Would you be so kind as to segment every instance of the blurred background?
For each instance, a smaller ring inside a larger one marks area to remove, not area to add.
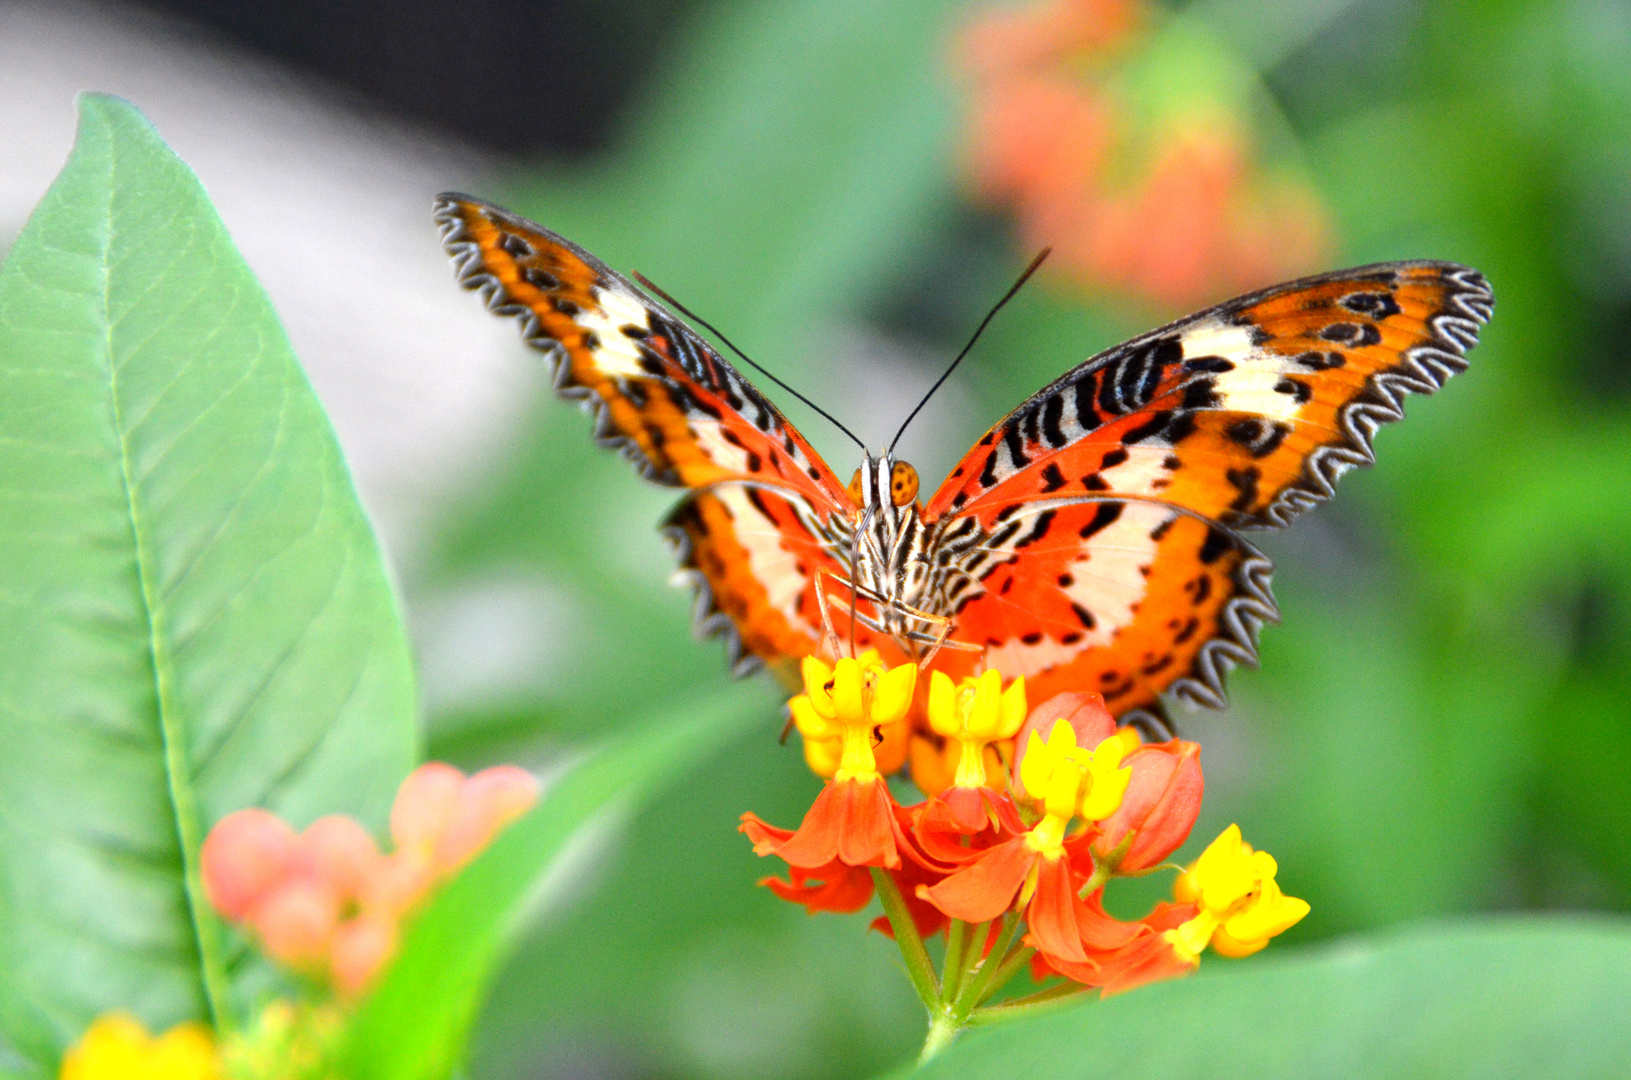
[[[1339,500],[1260,542],[1275,558],[1284,625],[1265,631],[1262,672],[1237,672],[1227,714],[1176,714],[1204,750],[1209,796],[1197,837],[1238,820],[1314,912],[1277,950],[1386,925],[1485,911],[1631,908],[1631,135],[1631,6],[1620,0],[1191,0],[990,0],[883,5],[867,0],[407,0],[394,4],[180,0],[90,4],[0,0],[0,250],[8,244],[68,153],[78,89],[127,95],[197,171],[280,311],[335,424],[400,580],[421,664],[427,754],[471,768],[506,759],[535,765],[725,673],[719,643],[697,644],[655,525],[672,500],[590,445],[585,417],[549,398],[536,356],[455,285],[428,218],[432,195],[456,187],[508,205],[658,282],[869,440],[882,441],[1038,246],[1057,252],[905,438],[904,453],[932,482],[1012,404],[1094,351],[1200,306],[1298,273],[1398,257],[1455,258],[1489,275],[1498,309],[1468,372],[1378,437],[1379,468],[1349,476]],[[917,1006],[885,943],[855,919],[811,919],[752,886],[765,870],[734,830],[743,809],[792,825],[818,784],[766,726],[603,841],[576,869],[576,901],[534,927],[483,1017],[474,1077],[857,1077],[910,1056],[920,1035]],[[854,452],[784,394],[781,403],[844,476]]]

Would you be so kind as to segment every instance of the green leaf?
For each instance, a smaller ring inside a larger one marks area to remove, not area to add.
[[[1624,921],[1552,918],[1439,924],[1345,943],[1295,956],[1252,959],[1235,968],[1229,961],[1207,960],[1204,968],[1220,973],[1162,984],[1054,1014],[972,1033],[916,1075],[921,1077],[1140,1080],[1244,1076],[1267,1080],[1416,1078],[1601,1077],[1631,1075],[1631,1046],[1623,1036],[1631,1022],[1631,927]]]
[[[416,750],[411,664],[392,592],[330,427],[292,353],[270,304],[235,249],[195,177],[128,102],[87,94],[76,149],[0,269],[0,743],[0,1027],[20,1053],[53,1072],[59,1054],[99,1012],[124,1007],[157,1029],[191,1016],[231,1021],[234,981],[265,976],[210,912],[199,884],[198,847],[213,821],[244,806],[264,805],[300,824],[329,811],[380,821]]]
[[[466,1036],[497,966],[539,905],[570,890],[561,873],[582,843],[625,819],[638,803],[753,723],[761,724],[774,709],[775,694],[767,681],[734,684],[690,700],[614,739],[550,786],[537,807],[506,831],[413,921],[397,959],[352,1023],[346,1074],[356,1080],[431,1080],[449,1075],[462,1056]]]

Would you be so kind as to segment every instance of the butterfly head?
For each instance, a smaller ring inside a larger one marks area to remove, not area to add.
[[[897,509],[910,506],[916,499],[919,489],[919,477],[914,467],[904,461],[895,461],[886,450],[880,458],[874,460],[869,454],[866,464],[855,471],[848,488],[851,498],[863,509],[877,504],[882,509],[885,493],[889,505]]]

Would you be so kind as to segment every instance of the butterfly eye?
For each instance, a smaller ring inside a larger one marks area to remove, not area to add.
[[[915,469],[907,463],[899,462],[893,466],[891,474],[891,495],[893,504],[898,507],[906,506],[916,498],[919,488],[919,480]]]
[[[862,501],[861,470],[857,468],[848,486],[848,492],[853,501],[859,505]]]

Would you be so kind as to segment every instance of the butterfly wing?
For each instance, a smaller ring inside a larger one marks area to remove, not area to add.
[[[1033,396],[991,429],[953,471],[926,508],[953,566],[942,603],[957,614],[956,638],[983,645],[985,661],[1010,675],[1025,674],[1038,699],[1062,689],[1099,689],[1121,716],[1155,711],[1160,693],[1170,689],[1199,704],[1222,707],[1224,674],[1233,664],[1255,662],[1257,629],[1276,617],[1268,561],[1240,535],[1240,530],[1277,527],[1329,497],[1344,470],[1372,462],[1372,437],[1381,424],[1401,418],[1403,397],[1432,392],[1465,366],[1465,353],[1491,314],[1492,294],[1479,273],[1453,263],[1412,262],[1375,265],[1313,277],[1250,294],[1161,328],[1094,357]]]
[[[698,632],[726,636],[734,671],[745,674],[761,660],[800,656],[814,650],[820,632],[812,579],[819,566],[837,572],[850,500],[844,488],[806,440],[754,386],[673,314],[582,248],[542,227],[490,204],[458,194],[443,194],[435,205],[436,220],[462,286],[480,293],[493,313],[519,317],[524,340],[548,358],[558,394],[581,402],[594,415],[596,440],[628,457],[646,478],[690,491],[666,525],[681,565],[680,577],[696,586]]]

